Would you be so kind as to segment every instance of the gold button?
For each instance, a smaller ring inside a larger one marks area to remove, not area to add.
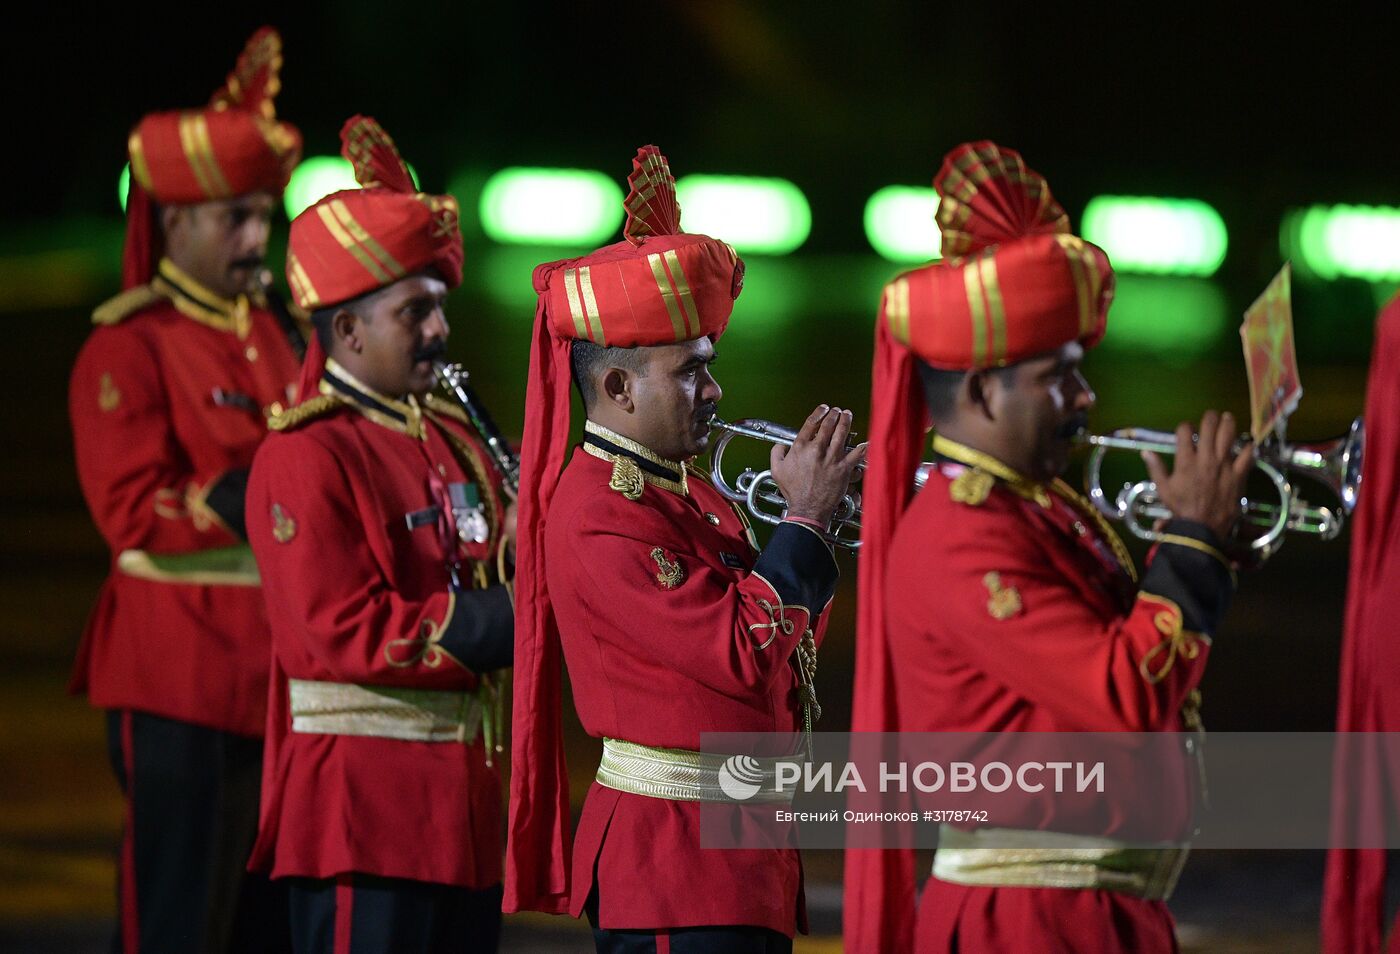
[[[713,525],[718,526],[720,523],[720,518],[717,514],[706,512],[705,515],[706,519]]]
[[[444,464],[438,464],[437,467],[440,476],[447,477],[447,471]]]
[[[255,362],[258,360],[258,352],[255,346],[249,345],[245,351],[245,355],[248,361]]]
[[[282,414],[284,410],[282,403],[275,401],[267,409],[266,413],[269,418],[278,416]]]
[[[1073,531],[1079,536],[1084,536],[1087,532],[1086,528],[1080,521],[1075,521],[1073,524]]]

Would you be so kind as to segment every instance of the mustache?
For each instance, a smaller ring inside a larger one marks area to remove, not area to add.
[[[1088,431],[1088,416],[1084,413],[1077,413],[1060,425],[1055,435],[1058,439],[1065,440],[1072,439]]]
[[[256,270],[262,266],[264,261],[263,257],[258,255],[251,255],[233,261],[230,265],[230,269]]]
[[[697,411],[696,418],[699,421],[707,421],[717,413],[717,402],[707,402]]]
[[[426,346],[415,351],[413,355],[414,362],[428,361],[435,362],[442,359],[446,356],[446,343],[439,339]]]

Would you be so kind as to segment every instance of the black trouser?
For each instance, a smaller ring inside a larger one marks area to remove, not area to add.
[[[501,924],[502,886],[478,890],[454,886],[350,873],[335,879],[289,879],[292,930],[296,954],[491,954],[497,950]]]
[[[291,951],[285,888],[260,875],[248,874],[246,865],[256,833],[263,750],[262,741],[124,709],[107,714],[109,756],[126,800],[126,816],[118,872],[119,925],[112,949],[123,954],[234,954],[284,954]]]
[[[710,926],[686,928],[631,930],[610,930],[597,927],[597,891],[596,885],[585,906],[585,911],[592,926],[596,950],[600,954],[792,954],[793,939],[770,929],[748,926]]]

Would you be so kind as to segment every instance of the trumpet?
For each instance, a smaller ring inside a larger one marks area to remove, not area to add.
[[[1240,528],[1260,528],[1263,532],[1248,538],[1248,555],[1261,563],[1280,548],[1287,532],[1301,533],[1329,540],[1336,538],[1358,502],[1364,444],[1363,418],[1357,417],[1343,435],[1324,441],[1292,443],[1280,436],[1257,445],[1255,467],[1269,479],[1278,498],[1277,503],[1242,498]],[[1173,454],[1176,449],[1175,433],[1126,427],[1106,435],[1081,435],[1077,440],[1094,448],[1086,464],[1085,483],[1090,502],[1105,516],[1123,523],[1134,536],[1154,542],[1161,535],[1151,527],[1156,520],[1172,518],[1151,479],[1124,484],[1111,499],[1103,487],[1101,469],[1108,450],[1115,449]],[[1312,505],[1293,487],[1292,474],[1326,486],[1338,502],[1335,506]],[[1235,446],[1241,451],[1246,445],[1243,441]]]
[[[442,362],[433,362],[434,374],[442,385],[459,403],[470,419],[475,429],[485,443],[512,496],[518,496],[520,477],[520,461],[469,383],[470,374],[461,365]]]
[[[774,422],[753,418],[727,422],[715,415],[709,421],[711,428],[721,431],[711,450],[711,483],[726,498],[745,507],[755,520],[775,525],[780,524],[787,512],[787,503],[769,469],[758,471],[748,467],[739,473],[732,483],[725,479],[722,460],[729,443],[738,436],[777,445],[792,447],[798,430]],[[855,551],[860,548],[860,493],[848,489],[837,506],[828,529],[822,536],[832,545]],[[853,484],[863,472],[865,464],[863,460],[858,466]]]

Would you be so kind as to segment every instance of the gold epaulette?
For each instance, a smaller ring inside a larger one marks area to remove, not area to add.
[[[286,431],[300,426],[306,422],[323,415],[341,406],[345,403],[341,398],[333,394],[321,394],[313,397],[271,418],[267,424],[270,431]]]
[[[448,417],[466,426],[474,432],[474,428],[470,418],[460,405],[429,393],[422,400],[425,409],[430,412]]]
[[[142,284],[128,289],[109,299],[97,307],[92,314],[92,322],[97,325],[115,325],[131,315],[166,298],[148,284]]]

